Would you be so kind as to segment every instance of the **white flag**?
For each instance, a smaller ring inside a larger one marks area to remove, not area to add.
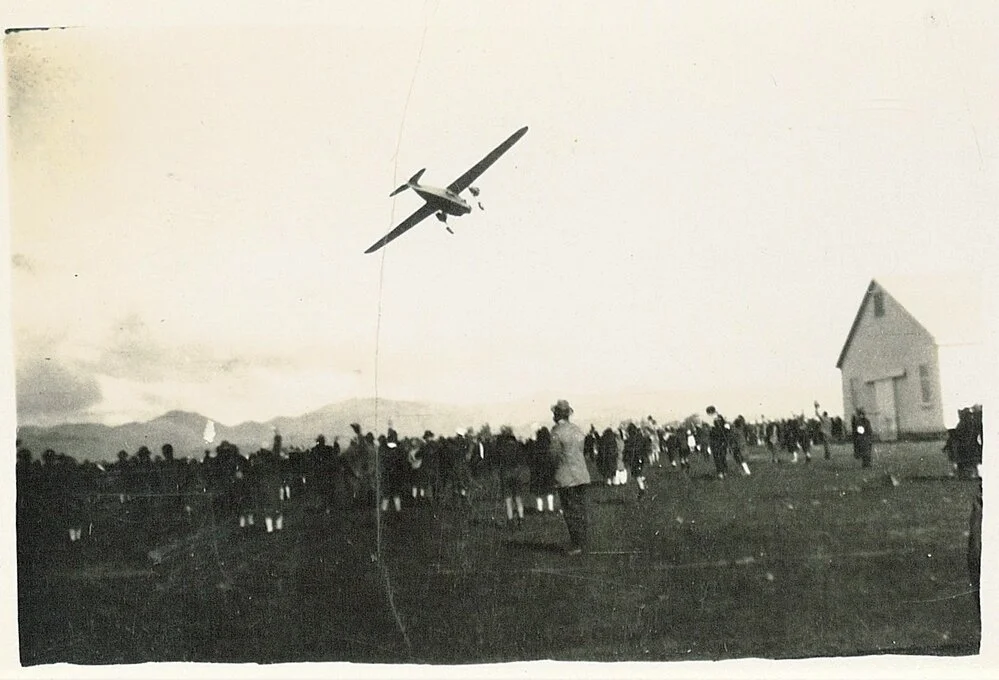
[[[216,435],[214,421],[208,420],[206,424],[203,436],[204,441],[209,444],[213,443]]]

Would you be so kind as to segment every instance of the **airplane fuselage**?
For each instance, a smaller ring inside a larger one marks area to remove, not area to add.
[[[412,189],[424,200],[424,204],[366,250],[366,254],[373,253],[432,215],[443,223],[448,232],[454,233],[446,221],[448,216],[461,216],[471,213],[473,207],[459,194],[466,189],[476,198],[481,193],[472,184],[476,179],[526,133],[528,129],[526,125],[513,134],[445,188],[434,187],[420,184],[420,180],[426,169],[421,169],[389,194],[390,198],[408,189]],[[482,203],[476,200],[479,209],[483,209]]]
[[[456,193],[448,189],[422,185],[410,186],[420,196],[437,211],[450,215],[459,216],[471,213],[471,207],[468,202]]]

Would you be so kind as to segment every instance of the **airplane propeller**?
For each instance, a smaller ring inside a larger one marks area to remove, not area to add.
[[[469,191],[473,197],[477,197],[481,194],[480,189],[474,186],[470,186]],[[484,207],[481,201],[477,201],[478,208],[484,211]]]

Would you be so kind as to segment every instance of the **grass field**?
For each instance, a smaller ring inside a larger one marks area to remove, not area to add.
[[[709,462],[696,459],[690,476],[668,467],[649,470],[649,494],[638,500],[636,486],[590,488],[591,554],[571,558],[561,553],[568,537],[559,514],[531,513],[520,531],[508,527],[493,479],[478,480],[470,506],[412,508],[383,515],[379,560],[373,510],[335,517],[300,506],[287,513],[283,533],[246,535],[206,520],[184,547],[154,566],[142,550],[126,550],[64,543],[22,557],[19,566],[19,619],[22,663],[136,663],[144,661],[337,661],[459,664],[541,659],[620,661],[756,658],[774,659],[872,654],[969,655],[979,651],[981,625],[976,599],[968,584],[966,555],[969,512],[977,482],[952,479],[938,442],[878,445],[873,469],[862,470],[845,446],[834,447],[832,460],[773,464],[764,449],[750,450],[751,475],[714,479]]]

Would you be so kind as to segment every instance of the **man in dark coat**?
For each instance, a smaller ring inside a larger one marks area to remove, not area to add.
[[[727,470],[727,460],[729,445],[729,430],[726,426],[727,424],[723,416],[718,412],[714,406],[707,406],[706,413],[714,418],[709,435],[709,444],[716,469],[716,473],[719,479],[723,479]]]
[[[454,437],[447,439],[444,450],[447,458],[445,466],[446,472],[447,486],[452,500],[468,503],[468,490],[471,485],[471,471],[470,464],[473,448],[477,449],[477,444],[474,440],[471,432],[458,428]]]
[[[863,469],[871,467],[873,442],[873,434],[870,422],[867,417],[863,409],[858,409],[852,419],[852,433],[854,453],[854,457],[861,460]]]
[[[639,489],[638,493],[639,497],[645,495],[645,480],[644,469],[649,457],[649,441],[639,427],[634,423],[629,423],[626,430],[625,449],[624,457],[630,468],[631,475],[637,482]]]
[[[381,498],[380,502],[381,512],[388,511],[390,503],[396,512],[401,512],[401,498],[405,491],[407,473],[405,455],[399,447],[397,440],[393,441],[384,435],[380,435],[378,439],[379,453],[380,494]]]
[[[802,437],[799,426],[799,421],[795,416],[781,421],[780,430],[783,449],[792,456],[791,463],[798,463],[798,452]]]
[[[616,463],[617,455],[617,441],[613,430],[608,426],[600,436],[597,445],[598,452],[597,459],[599,471],[608,486],[612,485],[617,471]]]
[[[949,430],[947,440],[943,449],[954,466],[955,474],[962,478],[976,478],[978,474],[978,467],[982,462],[982,429],[981,408],[961,408],[958,413],[958,422],[955,428]]]
[[[685,441],[685,433],[673,427],[668,427],[665,431],[665,446],[670,462],[671,466],[675,467],[678,462],[683,470],[687,471],[689,467],[689,450],[684,453]]]

